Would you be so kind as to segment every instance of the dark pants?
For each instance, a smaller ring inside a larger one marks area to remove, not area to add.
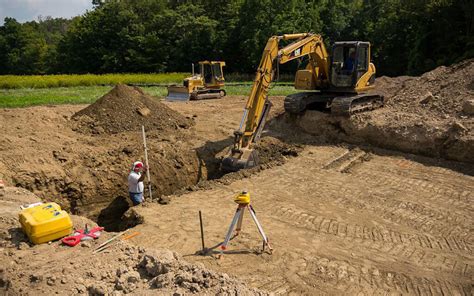
[[[132,202],[134,206],[135,206],[143,202],[143,193],[137,193],[129,192],[129,195]]]

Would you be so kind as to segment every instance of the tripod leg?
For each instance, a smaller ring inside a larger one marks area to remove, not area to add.
[[[239,206],[239,208],[241,211],[241,213],[238,220],[236,230],[236,237],[239,234],[242,228],[243,217],[245,212],[244,209],[244,207]]]
[[[264,244],[263,245],[265,248],[265,244],[269,249],[271,253],[272,249],[270,245],[267,237],[264,232],[264,231],[257,218],[254,210],[252,206],[250,205],[248,206],[250,214],[253,220],[257,227],[259,232],[263,239]]]
[[[230,226],[227,233],[224,241],[221,246],[221,249],[224,250],[226,249],[229,242],[230,241],[233,230],[240,216],[241,216],[242,210],[241,208],[237,208],[237,209],[233,218]]]

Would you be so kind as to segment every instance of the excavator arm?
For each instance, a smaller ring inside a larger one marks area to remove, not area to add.
[[[271,103],[268,99],[268,93],[270,85],[273,80],[277,64],[283,64],[298,58],[305,56],[309,56],[309,62],[308,67],[316,77],[313,78],[321,84],[328,82],[329,72],[328,54],[320,35],[308,33],[299,33],[297,34],[287,34],[280,36],[274,36],[270,37],[265,47],[247,103],[238,130],[234,132],[234,142],[229,154],[222,160],[222,169],[226,171],[236,171],[243,168],[248,168],[258,165],[258,155],[256,151],[252,149],[252,144],[259,140],[262,131],[265,124],[266,119],[271,107]],[[297,40],[280,49],[279,48],[279,42],[282,40]]]

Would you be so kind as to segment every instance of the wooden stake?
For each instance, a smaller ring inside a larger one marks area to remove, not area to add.
[[[99,250],[100,249],[106,245],[113,241],[124,234],[128,231],[128,229],[123,232],[115,236],[98,246],[93,252],[93,253],[97,253]]]
[[[203,228],[202,215],[200,210],[199,212],[200,228],[201,233],[202,247],[202,251],[203,255],[205,253],[205,249],[204,234]]]
[[[142,133],[144,149],[145,159],[145,163],[147,168],[146,172],[148,181],[148,185],[149,195],[150,200],[152,200],[152,196],[151,181],[149,167],[148,157],[146,141],[145,129],[143,125],[142,126]]]

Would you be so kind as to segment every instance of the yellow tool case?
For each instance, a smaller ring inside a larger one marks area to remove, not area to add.
[[[39,244],[59,239],[72,233],[73,227],[71,219],[67,212],[62,210],[59,205],[51,201],[50,203],[46,203],[22,210],[19,214],[19,219],[23,230],[34,244]]]

